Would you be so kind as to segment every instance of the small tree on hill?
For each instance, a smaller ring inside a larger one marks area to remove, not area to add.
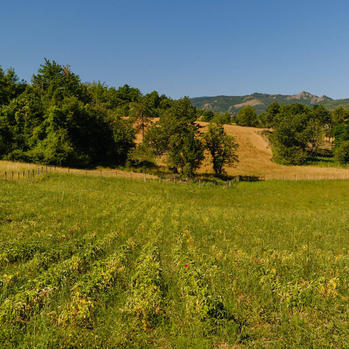
[[[256,127],[258,122],[257,115],[255,109],[250,106],[246,106],[246,107],[241,108],[236,117],[236,123],[241,126],[247,126]]]
[[[160,121],[149,128],[145,135],[144,143],[148,147],[157,155],[167,155],[167,162],[169,168],[188,177],[192,177],[195,171],[200,165],[203,159],[203,145],[200,139],[199,127],[196,122],[197,114],[196,109],[193,107],[189,98],[185,98],[171,102],[170,108],[160,115]]]
[[[279,103],[275,101],[268,106],[265,112],[259,115],[260,121],[263,127],[267,127],[268,128],[273,127],[274,123],[275,116],[279,113],[280,109],[280,107]]]
[[[208,132],[204,134],[205,146],[209,151],[212,157],[213,165],[214,170],[216,175],[221,176],[224,172],[224,165],[232,165],[238,161],[238,157],[236,152],[239,145],[235,143],[234,137],[230,136],[226,134],[222,125],[211,123],[209,126]]]

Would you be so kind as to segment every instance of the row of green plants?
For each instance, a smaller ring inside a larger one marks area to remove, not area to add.
[[[77,280],[79,276],[89,270],[91,263],[105,255],[113,242],[119,237],[119,233],[114,233],[101,239],[94,243],[86,243],[71,257],[60,262],[52,265],[46,270],[40,273],[34,278],[29,280],[20,287],[24,290],[8,296],[3,302],[0,307],[0,323],[3,325],[25,323],[31,316],[39,311],[57,292],[68,284],[70,284]]]
[[[101,306],[108,298],[115,297],[115,291],[124,292],[128,286],[128,280],[126,272],[129,261],[129,255],[136,246],[133,242],[132,238],[105,259],[101,261],[97,261],[88,273],[84,274],[71,288],[71,301],[66,304],[63,311],[58,316],[58,324],[64,327],[68,325],[76,326],[86,328],[93,328],[94,322],[96,318],[98,310]]]
[[[152,329],[158,325],[161,318],[165,316],[164,309],[165,286],[162,274],[162,269],[159,249],[155,242],[148,242],[143,248],[135,264],[135,269],[130,281],[130,287],[129,292],[124,309],[125,319],[130,322],[134,321],[140,325],[144,331]]]

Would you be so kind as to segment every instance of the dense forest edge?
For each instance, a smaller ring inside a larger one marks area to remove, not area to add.
[[[277,102],[272,103],[260,114],[251,105],[243,106],[236,115],[195,108],[188,97],[174,100],[155,91],[143,95],[139,89],[125,85],[119,88],[109,87],[102,82],[83,83],[78,75],[72,72],[69,65],[64,66],[46,59],[29,83],[20,80],[13,69],[4,70],[0,68],[0,159],[81,168],[111,167],[128,166],[134,168],[156,168],[159,158],[169,172],[185,177],[193,177],[208,153],[210,155],[215,176],[225,176],[225,166],[234,166],[239,160],[237,153],[238,145],[234,138],[224,131],[223,125],[234,123],[238,125],[263,128],[263,134],[270,142],[273,152],[273,160],[281,164],[292,165],[312,164],[332,159],[342,167],[349,163],[349,109],[339,106],[329,111],[322,103],[311,106],[299,103],[281,105]],[[199,121],[209,122],[208,131],[202,132]],[[141,139],[136,143],[136,136]]]

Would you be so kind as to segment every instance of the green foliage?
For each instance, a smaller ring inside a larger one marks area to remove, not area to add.
[[[241,108],[237,115],[235,119],[236,123],[241,126],[249,126],[256,127],[258,123],[257,116],[255,109],[250,106],[246,106],[246,107]]]
[[[344,123],[349,120],[349,109],[346,109],[342,106],[338,106],[338,107],[331,111],[331,120],[333,125],[337,125],[343,123]]]
[[[72,72],[69,65],[63,66],[54,61],[46,59],[40,67],[37,74],[34,74],[30,85],[19,81],[13,70],[3,71],[0,67],[0,159],[6,159],[76,167],[94,167],[100,165],[112,166],[124,165],[131,150],[134,146],[135,133],[141,130],[144,137],[145,130],[150,124],[150,118],[157,117],[172,106],[172,100],[154,91],[143,96],[139,90],[126,85],[116,88],[107,86],[102,82],[82,83],[79,76]]]
[[[232,116],[229,112],[223,113],[215,113],[210,110],[200,110],[196,113],[198,113],[198,116],[201,121],[210,122],[214,122],[220,124],[230,124],[232,121]]]
[[[89,167],[99,165],[115,165],[124,164],[127,158],[127,154],[134,145],[135,130],[132,128],[132,124],[117,114],[122,110],[128,112],[130,103],[134,103],[142,97],[139,91],[126,85],[117,89],[109,88],[100,83],[89,85],[82,84],[78,75],[71,72],[69,66],[64,67],[53,61],[46,60],[39,69],[38,74],[33,76],[32,84],[27,86],[25,91],[18,95],[7,93],[7,88],[0,84],[0,91],[14,97],[0,108],[0,158],[18,160],[77,167]],[[9,73],[3,78],[12,82],[19,92],[15,77],[9,78]]]
[[[314,118],[322,125],[330,126],[332,122],[331,118],[331,114],[327,108],[322,105],[315,105],[314,107],[313,105],[313,110]]]
[[[133,315],[142,326],[145,331],[156,326],[163,312],[164,292],[164,287],[161,268],[159,250],[153,243],[148,243],[143,249],[136,263],[136,269],[131,281],[130,293],[126,303],[125,314]]]
[[[145,130],[150,124],[151,122],[150,118],[154,115],[154,111],[146,99],[144,99],[138,102],[134,102],[130,104],[130,108],[129,115],[134,125],[136,130],[142,132],[142,138],[144,138]]]
[[[238,144],[234,142],[234,138],[226,134],[222,125],[210,123],[208,131],[204,136],[205,144],[206,147],[209,151],[212,157],[213,165],[214,170],[216,175],[222,175],[224,172],[224,165],[232,165],[238,161],[237,150]]]
[[[82,102],[87,103],[89,99],[86,86],[81,83],[79,76],[71,72],[68,65],[64,67],[58,64],[54,61],[50,61],[45,58],[45,63],[40,66],[37,75],[33,75],[32,82],[32,88],[40,97],[45,107],[51,105],[60,104],[67,97],[75,97]]]
[[[13,99],[20,95],[25,89],[25,82],[19,82],[19,80],[13,69],[7,69],[6,74],[0,65],[0,107],[3,105],[7,104]]]
[[[113,110],[117,109],[121,111],[122,116],[127,116],[129,111],[129,104],[137,102],[141,99],[141,94],[139,90],[135,88],[125,85],[117,89],[113,87],[109,87],[104,84],[100,82],[89,84],[87,84],[87,91],[89,95],[90,103],[108,110]]]
[[[345,165],[349,163],[349,140],[344,140],[336,147],[335,152],[335,157],[338,162],[343,165]]]
[[[173,134],[169,140],[168,151],[168,164],[170,168],[173,168],[180,173],[187,177],[192,177],[195,171],[200,165],[204,158],[203,149],[203,145],[201,141],[197,138],[197,134],[194,130],[189,129],[185,133],[179,134]]]
[[[166,154],[168,166],[176,172],[178,172],[188,177],[192,177],[195,171],[200,165],[204,157],[203,150],[203,145],[199,137],[199,127],[196,123],[197,114],[188,97],[172,102],[171,107],[160,116],[160,121],[148,129],[145,135],[144,142],[146,146],[158,155]]]
[[[341,142],[349,140],[349,124],[341,123],[339,124],[338,124],[333,128],[332,135],[335,138],[334,141],[335,146],[337,147]]]
[[[259,121],[262,127],[270,128],[274,126],[275,118],[277,114],[278,114],[280,110],[280,106],[278,102],[276,101],[275,101],[268,106],[265,112],[260,114],[259,117]]]
[[[273,146],[274,158],[281,163],[299,165],[303,164],[316,153],[323,139],[324,127],[324,122],[327,122],[325,118],[320,118],[319,113],[324,110],[320,107],[316,114],[311,108],[296,102],[295,104],[281,106],[279,114],[276,115],[274,120],[274,132],[271,138]]]
[[[198,118],[201,120],[205,122],[209,122],[214,118],[215,114],[212,110],[198,110]]]
[[[232,115],[230,113],[226,112],[227,113],[216,113],[214,117],[215,118],[212,118],[211,122],[214,122],[218,124],[231,124],[232,120]]]

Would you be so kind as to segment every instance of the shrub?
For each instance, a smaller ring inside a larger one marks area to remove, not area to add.
[[[241,108],[236,117],[236,123],[241,126],[250,126],[254,127],[257,126],[258,121],[257,116],[255,109],[250,106],[246,106],[246,107]]]
[[[343,141],[343,142],[339,144],[335,151],[335,157],[338,162],[343,165],[348,164],[349,162],[349,141]]]

